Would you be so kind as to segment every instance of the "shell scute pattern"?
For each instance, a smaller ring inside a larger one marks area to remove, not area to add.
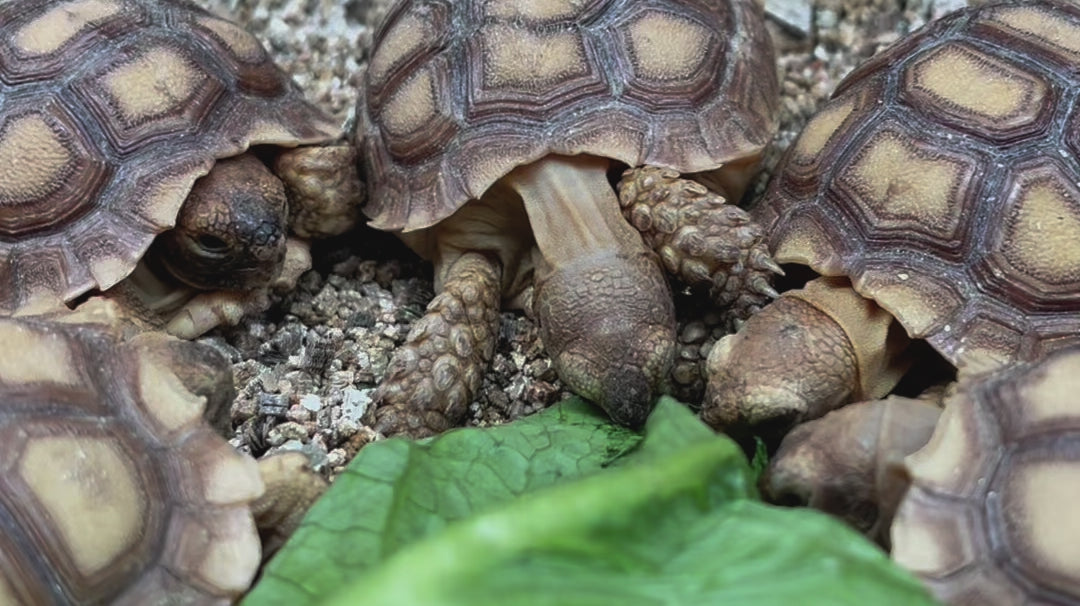
[[[969,383],[960,395],[950,400],[928,445],[908,459],[913,483],[899,509],[892,530],[894,558],[920,576],[941,600],[956,604],[999,604],[1022,603],[1071,604],[1080,596],[1080,553],[1075,530],[1080,527],[1080,516],[1072,505],[1080,495],[1080,418],[1075,411],[1075,395],[1080,386],[1080,350],[1074,347],[1053,353],[1038,365],[1019,365]]]
[[[709,170],[761,148],[770,138],[777,95],[764,93],[757,113],[730,100],[747,98],[747,90],[768,89],[776,84],[753,76],[770,72],[767,34],[743,3],[608,0],[578,3],[551,0],[524,5],[508,1],[483,3],[431,0],[403,3],[386,20],[366,78],[370,112],[364,112],[367,162],[380,177],[367,208],[376,228],[411,230],[429,226],[448,216],[468,200],[480,197],[495,181],[511,169],[550,154],[591,154],[615,159],[629,166],[654,165],[690,172]],[[685,45],[662,44],[665,39],[683,39]]]
[[[1080,35],[1080,6],[1050,0],[961,12],[945,18],[859,67],[838,89],[829,108],[811,122],[794,147],[757,216],[767,227],[779,262],[804,262],[825,275],[849,275],[857,290],[894,314],[915,338],[925,338],[953,363],[968,351],[1001,360],[1031,358],[1077,339],[1080,319],[1066,312],[1080,308],[1080,250],[1075,245],[1075,234],[1080,233],[1080,155],[1076,154],[1080,120],[1080,49],[1071,34]]]
[[[192,184],[220,158],[233,156],[256,144],[295,145],[333,140],[339,132],[302,95],[254,38],[236,26],[183,1],[71,0],[60,2],[17,0],[0,6],[0,158],[4,160],[0,182],[0,272],[0,311],[8,313],[50,299],[70,300],[92,289],[107,289],[131,272],[156,234],[171,227]]]
[[[260,548],[249,505],[264,489],[255,462],[236,453],[202,418],[206,397],[194,394],[170,367],[176,360],[191,355],[215,365],[215,372],[227,372],[227,361],[197,345],[116,322],[116,311],[98,302],[85,304],[77,314],[17,319],[0,318],[0,338],[21,355],[0,357],[0,441],[0,601],[7,603],[145,603],[167,592],[178,599],[202,603],[224,603],[246,588],[258,567]]]

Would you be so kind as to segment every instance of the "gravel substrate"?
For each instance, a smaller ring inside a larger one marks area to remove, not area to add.
[[[433,294],[430,267],[391,237],[362,227],[350,234],[315,245],[315,269],[307,273],[296,290],[279,295],[270,311],[234,327],[217,331],[202,339],[226,352],[234,364],[238,395],[233,410],[235,446],[258,456],[276,449],[303,449],[333,477],[363,445],[379,436],[364,423],[369,402],[395,347],[399,346]],[[770,24],[778,50],[783,95],[781,127],[765,162],[765,169],[745,203],[760,195],[779,157],[842,77],[860,62],[926,21],[964,4],[963,0],[815,0],[769,0]],[[351,121],[359,80],[375,26],[390,4],[384,0],[200,0],[207,8],[241,23],[257,36],[314,102],[344,122]],[[536,325],[521,313],[505,312],[495,357],[479,396],[470,409],[469,425],[491,425],[534,412],[568,395],[556,376],[539,340]],[[675,395],[692,405],[700,401],[704,385],[698,368],[723,330],[701,296],[677,293],[680,351],[672,376]]]

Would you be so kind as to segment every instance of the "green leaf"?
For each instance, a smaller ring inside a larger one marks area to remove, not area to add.
[[[325,604],[329,606],[420,604],[427,606],[650,605],[744,604],[753,606],[801,604],[832,606],[876,604],[918,605],[932,603],[918,584],[890,563],[881,551],[841,524],[816,512],[779,509],[745,498],[731,499],[729,474],[750,475],[744,458],[733,442],[720,438],[697,443],[649,464],[629,464],[578,481],[529,494],[500,509],[465,520],[402,551]]]
[[[755,446],[755,451],[751,462],[751,466],[755,479],[760,478],[764,473],[768,466],[769,460],[767,447],[765,441],[758,436],[754,436]]]
[[[642,439],[639,434],[611,423],[596,407],[578,398],[572,398],[537,414],[500,427],[452,431],[435,438],[419,442],[395,439],[370,444],[360,451],[328,493],[315,504],[296,533],[265,569],[262,580],[245,599],[245,605],[306,604],[332,592],[405,545],[444,528],[447,523],[512,500],[523,493],[600,470],[635,447]]]
[[[716,436],[681,404],[664,398],[646,424],[644,437],[609,424],[589,406],[575,399],[539,415],[498,428],[461,430],[420,444],[393,440],[368,446],[316,507],[244,603],[248,604],[413,605],[652,605],[731,604],[764,605],[931,604],[923,589],[870,542],[832,519],[812,511],[774,508],[754,500],[753,474],[740,448],[724,436]]]

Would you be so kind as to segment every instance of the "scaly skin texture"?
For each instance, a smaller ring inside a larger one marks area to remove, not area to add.
[[[274,173],[283,181],[288,198],[291,230],[297,235],[306,238],[324,238],[341,234],[352,228],[358,221],[360,208],[365,198],[365,189],[358,173],[355,147],[343,144],[302,147],[285,151],[278,155],[274,162]]]
[[[448,272],[441,292],[429,303],[424,317],[415,323],[404,344],[395,353],[374,398],[378,405],[375,428],[385,435],[406,434],[414,438],[437,434],[460,423],[481,384],[483,375],[493,355],[499,321],[500,297],[500,267],[494,260],[480,253],[470,252],[457,258]]]
[[[651,252],[644,250],[630,258],[612,253],[584,257],[574,263],[564,264],[537,281],[533,307],[539,319],[542,339],[560,377],[576,393],[597,403],[618,423],[633,427],[643,424],[664,385],[674,356],[675,340],[674,305],[664,277]]]
[[[160,237],[151,250],[171,273],[186,284],[201,289],[245,289],[267,284],[279,271],[285,257],[288,226],[288,203],[283,185],[258,158],[249,153],[217,162],[208,174],[196,181],[178,216],[176,227]]]
[[[217,290],[197,292],[168,285],[154,287],[129,279],[109,292],[117,291],[119,296],[135,296],[143,299],[142,305],[153,310],[157,315],[167,317],[164,328],[168,333],[183,339],[193,339],[218,326],[229,326],[237,324],[244,316],[263,312],[270,307],[269,290],[287,291],[294,288],[301,275],[312,267],[309,244],[297,238],[287,238],[285,259],[279,266],[279,273],[269,282],[261,287],[245,290]],[[143,276],[148,280],[153,280],[153,276]]]
[[[769,431],[782,432],[796,423],[821,416],[848,401],[858,383],[856,353],[845,332],[831,317],[805,301],[795,297],[783,296],[750,318],[739,332],[725,337],[715,344],[707,360],[708,385],[703,403],[702,418],[709,425],[720,430],[759,426]]]
[[[642,235],[646,244],[658,253],[666,269],[690,286],[707,285],[715,302],[734,319],[745,319],[778,295],[770,284],[772,274],[783,274],[772,259],[764,241],[764,230],[741,208],[727,203],[724,197],[689,179],[682,179],[676,171],[655,167],[627,169],[619,185],[619,196],[624,216]]]
[[[818,277],[797,290],[791,290],[750,318],[738,333],[722,338],[711,351],[706,365],[709,378],[702,414],[704,420],[718,429],[740,432],[750,429],[768,439],[780,435],[794,424],[817,418],[849,402],[882,397],[894,387],[911,363],[907,345],[911,342],[893,316],[870,300],[859,295],[845,278]]]

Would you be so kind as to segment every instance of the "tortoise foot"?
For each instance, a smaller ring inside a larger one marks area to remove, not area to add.
[[[742,209],[727,202],[724,197],[711,191],[698,182],[682,178],[676,171],[655,167],[627,169],[619,185],[619,196],[624,216],[640,231],[647,245],[657,252],[667,270],[690,286],[707,285],[716,304],[728,310],[733,319],[745,319],[778,295],[771,285],[772,275],[783,273],[771,257],[764,241],[764,230]]]
[[[323,238],[342,234],[356,225],[359,220],[360,210],[365,198],[364,187],[358,174],[355,148],[341,143],[333,145],[300,147],[285,151],[278,155],[274,163],[275,172],[283,181],[288,199],[292,230],[302,238]]]
[[[394,353],[383,381],[378,388],[375,399],[381,405],[376,411],[375,429],[385,435],[403,434],[412,437],[422,437],[439,433],[460,423],[481,385],[483,374],[493,355],[499,322],[500,296],[500,267],[493,261],[480,253],[467,253],[455,261],[447,275],[442,291],[429,303],[424,317],[415,323],[404,345]]]

